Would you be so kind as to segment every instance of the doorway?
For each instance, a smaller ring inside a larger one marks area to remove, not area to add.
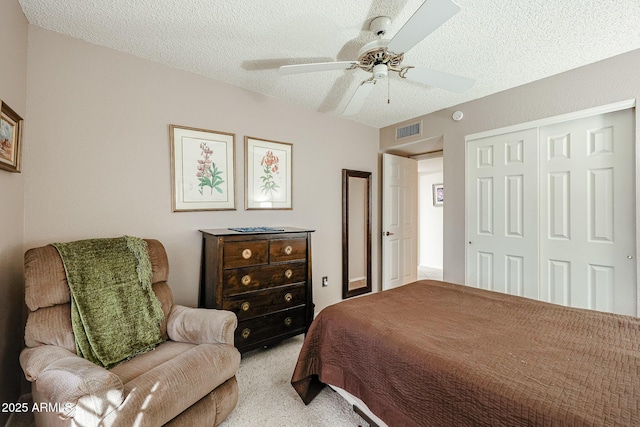
[[[424,280],[428,279],[435,280],[443,280],[443,201],[438,198],[441,189],[444,189],[443,174],[443,157],[440,153],[437,157],[424,157],[418,160],[418,213],[419,217],[418,226],[418,280]]]
[[[382,291],[419,280],[443,280],[443,211],[444,207],[443,190],[443,165],[442,150],[421,154],[403,153],[406,155],[383,153],[382,161],[382,240]]]

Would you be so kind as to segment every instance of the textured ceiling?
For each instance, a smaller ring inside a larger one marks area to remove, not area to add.
[[[376,37],[367,30],[371,18],[383,15],[391,17],[393,22],[388,35],[392,37],[420,6],[424,0],[232,0],[18,0],[31,24],[212,78],[326,113],[340,115],[359,84],[370,76],[362,70],[334,71],[282,76],[277,73],[278,66],[310,62],[356,60],[359,48]],[[361,111],[349,119],[379,128],[517,86],[609,57],[640,48],[640,0],[456,0],[462,10],[405,55],[404,65],[420,66],[476,79],[475,87],[461,95],[401,79],[395,73],[388,81],[377,84]],[[388,90],[391,103],[387,104]]]

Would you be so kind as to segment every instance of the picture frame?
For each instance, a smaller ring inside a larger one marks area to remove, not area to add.
[[[442,183],[438,183],[440,184],[433,184],[432,186],[433,198],[433,206],[443,206],[444,200],[444,187]]]
[[[292,208],[292,148],[294,144],[245,136],[245,210],[262,209],[284,210]]]
[[[20,173],[21,163],[22,133],[23,119],[12,109],[5,103],[0,100],[0,169],[15,173]]]
[[[169,125],[171,152],[172,201],[172,212],[204,211],[215,210],[236,210],[235,173],[235,134],[198,128],[175,125]]]

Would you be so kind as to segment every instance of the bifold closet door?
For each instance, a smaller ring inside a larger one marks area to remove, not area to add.
[[[635,190],[634,109],[626,110],[540,127],[540,258],[541,300],[564,305],[632,315],[636,315],[635,205]]]
[[[637,315],[636,252],[634,109],[627,109],[526,130],[467,141],[467,285],[519,295],[568,306],[631,315]]]
[[[538,299],[538,263],[537,176],[537,128],[469,141],[467,148],[467,272],[467,285],[532,298]]]

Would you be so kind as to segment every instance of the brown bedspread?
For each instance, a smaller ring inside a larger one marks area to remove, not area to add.
[[[363,400],[372,411],[390,426],[512,426],[531,425],[566,426],[640,426],[640,318],[571,308],[438,281],[420,281],[396,289],[342,302],[324,309],[313,322],[305,340],[291,383],[307,405],[326,383],[338,386]]]

